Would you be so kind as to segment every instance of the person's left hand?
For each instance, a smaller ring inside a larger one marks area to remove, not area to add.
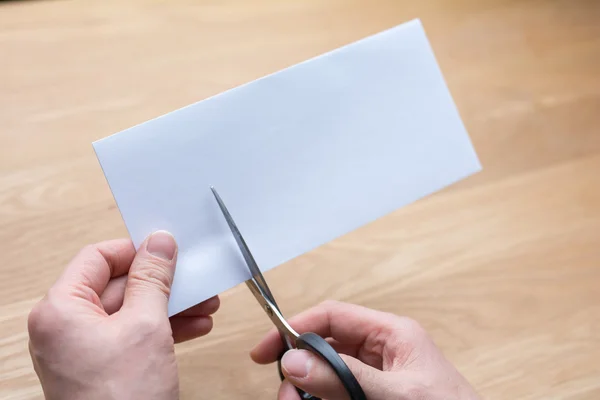
[[[177,256],[177,246],[172,236],[165,232],[157,232],[149,237],[136,252],[130,240],[113,240],[86,247],[71,261],[60,278],[29,314],[28,325],[30,338],[29,347],[34,367],[48,400],[94,399],[137,399],[174,400],[178,398],[178,374],[173,344],[205,335],[212,330],[212,315],[219,307],[219,298],[215,297],[170,318],[167,307]]]
[[[100,298],[103,307],[108,315],[112,315],[122,307],[126,288],[129,269],[134,259],[135,251],[132,242],[128,239],[119,239],[88,246],[82,250],[79,257],[86,253],[107,252],[108,257],[116,257],[124,270],[118,272],[123,274],[110,279]],[[169,321],[172,329],[172,333],[175,343],[182,343],[208,334],[212,329],[212,319],[211,315],[218,311],[220,304],[219,296],[215,296],[189,309],[171,317]]]

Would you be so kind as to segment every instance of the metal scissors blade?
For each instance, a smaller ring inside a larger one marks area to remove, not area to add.
[[[282,315],[268,286],[257,264],[230,213],[215,188],[211,185],[211,190],[224,216],[251,273],[252,278],[246,282],[251,291],[282,335],[287,346],[292,347],[290,340],[295,340],[299,335],[289,325]]]
[[[253,278],[261,285],[263,290],[274,305],[275,303],[274,298],[257,264],[231,215],[220,196],[214,187],[211,185],[211,190],[225,218],[243,256],[250,271]]]

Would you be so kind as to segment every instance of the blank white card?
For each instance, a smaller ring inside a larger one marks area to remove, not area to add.
[[[163,229],[172,232],[180,246],[168,314],[173,315],[245,281],[250,275],[210,189],[213,184],[224,200],[263,272],[283,263],[472,174],[481,170],[480,164],[451,97],[419,19],[401,25],[97,141],[93,146],[131,237],[137,247],[152,231]]]

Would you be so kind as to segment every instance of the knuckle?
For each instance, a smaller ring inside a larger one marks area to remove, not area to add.
[[[161,320],[150,314],[140,314],[136,320],[135,327],[136,330],[142,332],[155,332],[161,329]]]
[[[84,265],[94,268],[103,265],[108,264],[110,269],[110,264],[106,262],[106,261],[102,254],[97,245],[93,244],[89,244],[82,248],[79,253],[78,257]],[[112,270],[111,273],[112,276]]]
[[[407,317],[399,317],[398,325],[399,329],[401,329],[405,335],[407,335],[412,338],[417,339],[423,338],[426,336],[426,332],[419,322],[411,318]]]
[[[428,340],[428,335],[424,328],[416,320],[406,317],[398,317],[399,319],[390,339],[390,342],[395,343],[396,349],[397,363],[403,364],[411,362],[417,357],[419,356],[420,351],[418,351]]]
[[[339,301],[331,299],[324,299],[320,304],[327,307],[335,306],[340,303],[339,302]]]
[[[328,310],[334,310],[339,309],[342,305],[343,303],[337,300],[327,299],[320,303],[319,307]]]
[[[31,310],[28,316],[27,324],[30,335],[34,335],[38,333],[41,329],[44,316],[43,307],[42,303],[38,302]]]
[[[87,254],[91,254],[95,253],[96,249],[96,246],[93,244],[87,244],[80,249],[79,253],[80,255]]]
[[[140,314],[132,325],[134,336],[140,340],[147,343],[149,337],[154,346],[159,345],[169,346],[173,343],[172,330],[169,321],[157,315],[150,313],[146,314]]]
[[[60,303],[50,294],[49,294],[35,305],[30,312],[27,321],[28,331],[32,340],[41,340],[47,338],[52,337],[59,328],[64,325],[65,319],[65,313],[61,310]]]
[[[83,247],[79,252],[79,256],[83,256],[81,257],[85,259],[90,259],[94,261],[102,257],[102,256],[96,244],[88,244]]]
[[[172,278],[164,266],[149,263],[132,271],[131,271],[128,277],[129,283],[132,287],[141,288],[145,288],[159,291],[168,297],[170,294],[170,290],[172,282]]]

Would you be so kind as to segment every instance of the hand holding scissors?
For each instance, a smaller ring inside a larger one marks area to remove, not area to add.
[[[330,400],[355,399],[384,400],[392,399],[479,400],[478,396],[469,383],[445,357],[423,328],[412,319],[341,302],[327,302],[305,311],[292,319],[291,325],[282,315],[256,263],[222,200],[213,187],[213,192],[252,275],[246,283],[275,326],[275,330],[269,333],[252,351],[252,357],[256,363],[265,364],[277,361],[280,378],[284,380],[279,393],[279,399],[320,399],[314,393]],[[282,363],[286,362],[285,354],[301,362],[298,375],[294,375],[288,363],[282,371]],[[292,325],[297,329],[308,333],[298,334]],[[335,347],[344,355],[344,359],[336,352]]]
[[[211,187],[213,193],[235,239],[247,265],[253,277],[245,282],[261,306],[278,330],[284,344],[285,350],[290,350],[295,348],[307,350],[317,355],[329,364],[346,390],[351,400],[366,400],[367,398],[359,383],[346,364],[335,350],[327,341],[317,334],[310,332],[299,334],[289,325],[281,313],[269,288],[261,272],[227,208],[215,188]],[[302,399],[318,400],[318,398],[301,390],[297,389]],[[278,366],[280,378],[285,379],[279,361]]]

